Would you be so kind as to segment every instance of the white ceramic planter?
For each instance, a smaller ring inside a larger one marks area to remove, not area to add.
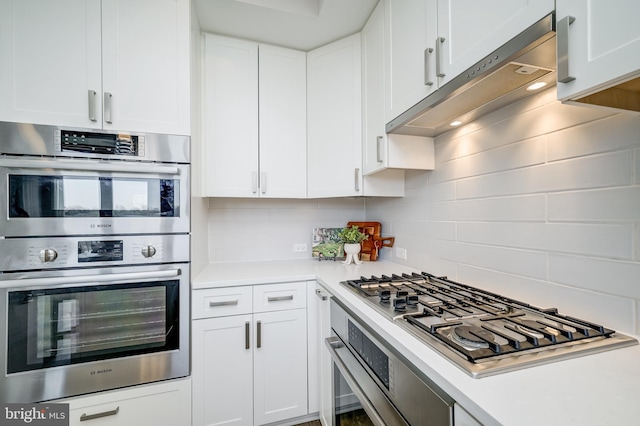
[[[348,264],[354,263],[356,264],[360,264],[362,263],[359,258],[359,254],[361,250],[361,245],[358,243],[354,243],[350,244],[344,243],[344,250],[346,255],[346,259],[341,263]]]

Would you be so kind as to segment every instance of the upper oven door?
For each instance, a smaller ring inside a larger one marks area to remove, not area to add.
[[[189,233],[189,165],[166,164],[86,159],[33,159],[26,157],[6,157],[0,158],[0,196],[6,208],[0,209],[0,237],[46,236],[104,234],[138,234]]]

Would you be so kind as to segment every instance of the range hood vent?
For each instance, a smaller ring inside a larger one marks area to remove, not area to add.
[[[556,50],[554,16],[550,14],[526,30],[393,120],[386,125],[386,133],[393,133],[434,137],[452,129],[450,123],[457,120],[466,123],[532,94],[527,88],[532,84],[538,82],[545,82],[547,88],[556,84]]]

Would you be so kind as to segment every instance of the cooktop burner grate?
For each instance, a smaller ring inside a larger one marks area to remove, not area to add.
[[[523,302],[423,272],[410,274],[374,276],[343,282],[378,311],[442,353],[474,377],[478,377],[560,359],[631,345],[639,343],[634,339],[618,333],[599,324],[560,314],[556,309],[542,309]]]

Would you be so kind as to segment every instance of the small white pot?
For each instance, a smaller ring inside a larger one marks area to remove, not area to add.
[[[346,254],[346,259],[341,263],[348,264],[354,263],[356,264],[360,264],[362,263],[359,258],[359,254],[361,250],[361,245],[358,243],[344,243],[344,250]]]

